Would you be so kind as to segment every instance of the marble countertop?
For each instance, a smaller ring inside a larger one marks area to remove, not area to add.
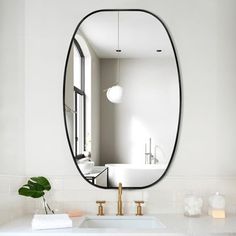
[[[151,215],[158,218],[166,227],[165,229],[152,229],[148,230],[140,229],[93,229],[80,228],[77,226],[81,223],[82,217],[77,217],[73,218],[73,227],[71,228],[60,229],[50,230],[31,230],[31,224],[32,216],[26,216],[15,220],[11,222],[4,225],[0,226],[0,236],[10,236],[17,235],[15,236],[40,235],[48,236],[61,235],[65,236],[78,235],[84,236],[87,235],[130,235],[162,235],[160,236],[174,235],[178,236],[183,235],[199,236],[216,235],[229,236],[236,235],[236,215],[230,215],[225,219],[214,219],[208,216],[203,216],[195,218],[186,217],[180,214],[158,214],[156,215]]]

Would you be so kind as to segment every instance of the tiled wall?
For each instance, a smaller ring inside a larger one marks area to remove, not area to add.
[[[123,191],[123,197],[125,214],[134,214],[135,210],[134,200],[145,200],[144,211],[147,214],[162,213],[183,213],[183,201],[186,194],[192,193],[203,197],[204,203],[204,215],[207,211],[207,200],[210,195],[218,191],[225,194],[227,205],[227,212],[236,214],[236,190],[234,187],[236,181],[236,177],[193,177],[189,178],[179,177],[166,177],[165,179],[153,187],[141,190],[127,190]],[[47,197],[51,206],[61,212],[80,209],[82,211],[87,214],[96,214],[97,211],[96,200],[106,200],[105,208],[106,214],[116,214],[117,190],[105,190],[88,185],[80,176],[49,176],[52,186],[52,190]],[[42,208],[41,200],[33,199],[28,199],[28,213],[33,213]]]
[[[23,184],[24,184],[26,178],[23,176],[4,175],[0,175],[0,224],[4,223],[20,216],[24,214],[25,212],[24,206],[25,200],[24,198],[18,195],[18,188]]]
[[[235,187],[236,177],[193,177],[189,178],[183,177],[167,177],[159,183],[153,187],[141,190],[123,190],[124,214],[135,214],[135,208],[134,200],[144,200],[144,214],[167,213],[183,213],[183,202],[185,194],[193,193],[203,197],[204,203],[204,215],[207,211],[207,200],[210,195],[217,191],[223,193],[226,198],[227,212],[236,214],[236,191]],[[84,179],[78,176],[47,176],[52,184],[52,190],[46,196],[50,206],[58,212],[66,212],[72,210],[76,210],[80,209],[84,214],[96,214],[97,211],[96,200],[106,200],[105,209],[105,213],[112,215],[116,214],[117,205],[117,190],[106,190],[95,187],[87,183]],[[18,195],[17,191],[19,187],[27,181],[26,177],[22,176],[4,175],[0,175],[0,224],[11,220],[24,214],[43,213],[42,199],[37,199],[25,198]]]

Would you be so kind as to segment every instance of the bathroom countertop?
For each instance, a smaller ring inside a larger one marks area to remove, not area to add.
[[[140,229],[92,229],[79,228],[77,227],[81,221],[82,217],[77,217],[73,218],[73,227],[71,228],[50,230],[31,230],[31,224],[32,216],[26,216],[15,220],[11,222],[4,225],[0,226],[0,236],[20,236],[35,235],[52,236],[61,235],[66,236],[79,235],[83,236],[88,235],[123,235],[136,234],[140,236],[143,235],[162,235],[160,236],[174,235],[178,236],[183,235],[200,236],[215,235],[229,236],[236,235],[236,215],[230,215],[225,219],[214,219],[208,216],[203,216],[196,218],[185,217],[185,216],[178,214],[159,214],[155,215],[166,227],[165,229],[152,229],[148,230]]]

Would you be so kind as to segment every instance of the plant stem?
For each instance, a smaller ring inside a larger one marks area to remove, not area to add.
[[[52,213],[54,214],[54,210],[52,210],[49,206],[47,202],[46,205],[47,207],[51,212]]]
[[[48,214],[46,206],[46,201],[43,195],[43,202],[45,213]]]
[[[45,212],[47,215],[48,213],[47,208],[52,214],[56,214],[53,212],[55,211],[51,209],[44,196],[43,195],[43,200]]]

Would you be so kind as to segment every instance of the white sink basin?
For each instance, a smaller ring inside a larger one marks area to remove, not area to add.
[[[98,228],[129,229],[161,229],[166,228],[157,218],[149,216],[88,216],[83,219],[83,220],[79,226],[79,228]]]

